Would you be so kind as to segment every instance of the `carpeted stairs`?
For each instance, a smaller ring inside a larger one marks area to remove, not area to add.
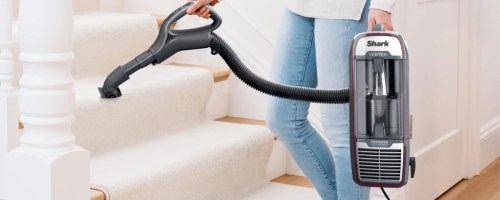
[[[72,127],[78,144],[91,152],[91,187],[105,192],[107,200],[225,200],[243,199],[248,200],[273,199],[301,200],[320,199],[314,190],[269,182],[265,177],[266,166],[272,150],[273,137],[269,130],[263,127],[210,121],[205,116],[206,104],[212,92],[213,78],[209,72],[201,69],[175,67],[162,65],[146,68],[133,75],[130,80],[121,86],[123,97],[109,100],[100,98],[97,87],[101,86],[108,73],[121,64],[125,63],[147,48],[156,37],[158,31],[156,19],[152,16],[144,14],[110,13],[99,12],[99,0],[73,0],[75,8],[75,24],[74,47],[75,58],[73,70],[74,75],[77,107],[75,113],[76,119]]]

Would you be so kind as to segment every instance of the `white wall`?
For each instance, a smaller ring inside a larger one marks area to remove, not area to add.
[[[481,105],[479,113],[480,113],[480,133],[481,168],[485,167],[493,161],[499,156],[500,146],[499,139],[500,141],[500,63],[497,62],[500,55],[500,27],[500,1],[481,0],[481,2],[480,43],[481,53],[479,65],[481,79],[480,84]]]
[[[500,34],[500,17],[499,13],[500,7],[500,1],[482,0],[481,40],[481,81],[482,89],[481,93],[483,101],[483,111],[481,118],[481,123],[485,124],[499,116],[500,104],[498,103],[500,98],[500,88],[497,81],[500,79],[500,64],[498,61],[500,54],[500,38],[498,37]]]

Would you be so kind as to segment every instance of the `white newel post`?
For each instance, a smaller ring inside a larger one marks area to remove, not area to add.
[[[19,103],[21,118],[25,128],[21,140],[21,145],[10,152],[7,158],[7,200],[88,200],[90,196],[89,183],[89,152],[75,145],[75,137],[71,131],[71,126],[74,119],[75,97],[71,72],[71,64],[74,57],[72,50],[73,20],[72,0],[21,0],[19,16],[19,33],[21,52],[19,56],[23,69],[23,74],[20,80]]]
[[[14,79],[14,59],[11,48],[12,46],[12,12],[13,14],[12,0],[0,0],[0,199],[4,199],[6,191],[6,170],[5,166],[6,166],[5,160],[7,153],[19,144],[18,118],[19,114],[16,90],[13,85]]]

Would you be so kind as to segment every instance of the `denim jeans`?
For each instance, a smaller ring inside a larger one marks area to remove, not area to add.
[[[307,119],[310,103],[300,101],[270,98],[266,118],[269,128],[285,145],[299,166],[313,184],[323,200],[361,200],[369,198],[369,188],[359,186],[353,181],[350,157],[349,113],[347,104],[337,105],[321,104],[322,125],[332,148],[328,145],[320,135],[310,124]],[[348,74],[349,52],[353,37],[358,33],[366,31],[369,2],[367,0],[361,21],[349,20],[336,20],[318,19],[303,17],[286,10],[276,42],[271,79],[279,83],[307,87],[316,87],[324,89],[339,89],[348,87]]]

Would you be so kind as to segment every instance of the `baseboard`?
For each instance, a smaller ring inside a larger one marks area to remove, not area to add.
[[[500,155],[500,116],[497,117],[489,121],[482,126],[480,130],[481,131],[480,142],[480,164],[481,170],[487,166],[492,162],[496,160]]]
[[[435,199],[462,179],[463,179],[465,170],[465,162],[463,152],[461,149],[463,145],[463,138],[461,132],[458,130],[454,130],[445,134],[441,137],[433,142],[419,149],[412,149],[417,151],[413,155],[417,161],[415,177],[409,180],[407,185],[407,189],[405,192],[405,199]]]

